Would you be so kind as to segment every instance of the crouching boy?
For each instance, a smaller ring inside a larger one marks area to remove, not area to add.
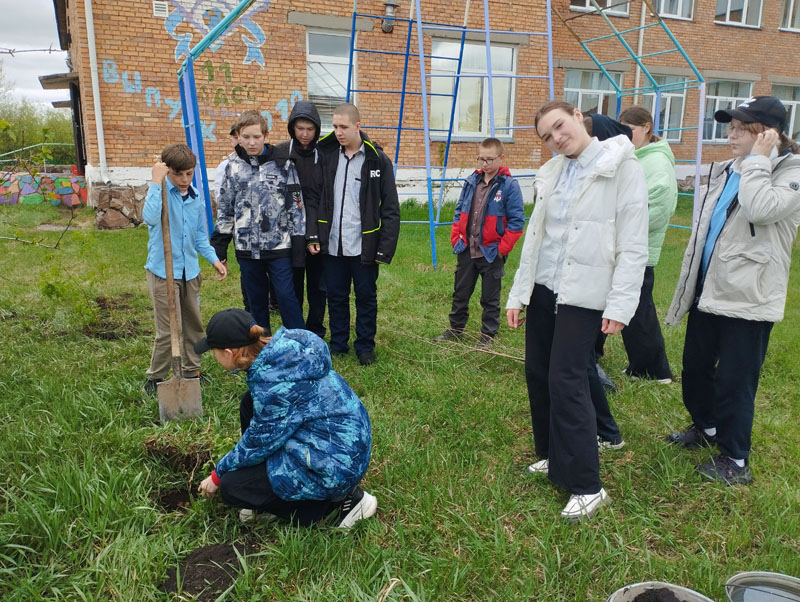
[[[248,388],[240,403],[241,438],[230,452],[217,462],[215,469],[200,485],[199,490],[204,497],[211,498],[219,491],[225,505],[240,508],[241,521],[251,520],[257,513],[265,513],[306,526],[324,521],[347,529],[359,520],[375,515],[378,500],[358,486],[367,469],[371,453],[371,427],[368,414],[358,397],[339,374],[332,370],[329,349],[319,337],[305,330],[288,330],[282,327],[270,339],[249,313],[237,308],[217,312],[209,321],[205,337],[194,347],[199,354],[212,349],[219,364],[229,371],[246,370]]]

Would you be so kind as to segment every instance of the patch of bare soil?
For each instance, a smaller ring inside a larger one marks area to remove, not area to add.
[[[210,451],[202,448],[198,445],[191,445],[181,451],[174,443],[159,437],[158,435],[153,435],[144,441],[144,446],[148,454],[162,461],[173,469],[192,475],[199,469],[203,467],[206,462],[210,461],[211,457]]]
[[[173,489],[159,494],[155,500],[159,507],[168,512],[177,512],[175,511],[185,512],[189,507],[194,496],[193,492],[188,489]]]
[[[133,337],[139,335],[139,321],[130,317],[133,312],[131,302],[133,295],[129,292],[114,297],[101,295],[94,299],[99,310],[95,319],[84,327],[83,331],[86,336],[104,340],[114,340]]]
[[[177,567],[172,567],[168,570],[166,580],[162,583],[161,588],[163,592],[196,596],[195,600],[202,602],[209,602],[214,600],[234,582],[238,574],[240,563],[238,556],[244,556],[256,552],[258,548],[253,544],[219,544],[202,547],[196,550],[180,562]]]
[[[677,597],[673,592],[666,588],[657,588],[655,589],[649,590],[638,595],[633,599],[633,602],[685,602]]]

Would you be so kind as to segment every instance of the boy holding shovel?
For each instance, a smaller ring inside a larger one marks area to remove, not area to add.
[[[161,161],[155,163],[143,211],[143,220],[149,227],[148,255],[145,267],[148,286],[154,310],[156,337],[144,388],[146,394],[155,395],[158,383],[165,378],[170,369],[171,355],[169,313],[165,264],[164,241],[162,235],[162,186],[166,186],[176,304],[182,344],[182,370],[184,378],[197,377],[200,366],[200,356],[194,350],[194,343],[203,337],[204,331],[199,309],[199,291],[201,279],[198,255],[202,255],[215,269],[219,275],[218,280],[223,280],[227,275],[227,268],[218,258],[208,239],[203,201],[191,183],[197,158],[185,144],[170,144],[161,152]]]

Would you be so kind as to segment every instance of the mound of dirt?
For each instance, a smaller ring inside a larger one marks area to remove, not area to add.
[[[677,597],[673,592],[666,588],[657,588],[655,589],[649,590],[638,595],[633,599],[633,602],[685,602]]]
[[[161,586],[161,590],[168,593],[180,593],[195,596],[197,601],[213,601],[235,581],[240,567],[237,555],[244,556],[256,552],[258,548],[253,544],[217,544],[197,549],[179,563],[177,567],[172,567],[168,570],[166,579]]]
[[[162,461],[172,468],[190,475],[193,475],[197,470],[202,468],[206,462],[210,461],[211,457],[210,451],[203,449],[198,445],[190,446],[183,450],[179,449],[174,443],[167,440],[160,439],[156,434],[144,441],[144,446],[148,454]]]
[[[94,300],[99,310],[94,320],[86,325],[83,330],[84,335],[94,338],[105,340],[115,340],[138,336],[140,330],[138,321],[129,317],[132,308],[131,301],[134,296],[130,293],[124,293],[115,297],[109,297],[102,295],[98,296]]]

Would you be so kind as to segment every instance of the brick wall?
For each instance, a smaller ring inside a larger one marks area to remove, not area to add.
[[[153,16],[151,0],[96,0],[93,4],[107,160],[110,167],[148,167],[166,143],[183,140],[176,72],[183,58],[177,56],[185,45],[194,46],[210,27],[214,15],[188,14],[165,20]],[[259,2],[248,13],[250,22],[240,20],[214,51],[207,49],[195,65],[201,117],[209,139],[205,140],[207,166],[212,167],[228,152],[227,131],[238,113],[247,109],[268,110],[273,124],[269,142],[286,140],[286,114],[295,98],[306,97],[306,25],[294,24],[290,14],[320,14],[351,23],[351,4],[315,0],[300,2],[274,0],[266,11]],[[761,29],[756,30],[713,24],[715,0],[696,0],[694,21],[667,20],[668,25],[703,73],[736,72],[755,78],[754,93],[770,93],[770,76],[798,77],[793,51],[800,34],[778,31],[780,2],[765,2]],[[88,161],[95,166],[99,164],[82,0],[71,0],[67,8],[71,59],[80,79]],[[376,129],[375,125],[396,126],[400,95],[361,93],[358,98],[365,129],[394,157],[395,131]],[[491,0],[492,28],[544,32],[546,21],[544,2],[519,3],[508,0]],[[358,58],[357,82],[361,88],[397,90],[401,87],[404,56],[361,54]],[[514,126],[531,126],[536,108],[548,99],[545,80],[518,80],[516,86]],[[565,61],[588,61],[587,55],[554,15],[554,55],[561,65],[556,71],[556,97],[563,93]],[[524,169],[541,164],[542,148],[534,132],[519,129],[505,151],[511,166]],[[371,30],[358,32],[358,47],[404,52],[407,26],[398,21],[392,34],[381,33],[379,20],[373,20]],[[517,73],[544,75],[547,69],[545,38],[533,38],[518,47]],[[463,7],[445,0],[423,1],[426,20],[462,24]],[[421,132],[402,132],[401,164],[424,164],[424,145]],[[608,31],[598,14],[572,19],[569,23],[584,39]],[[448,165],[472,167],[477,146],[472,142],[454,144]],[[405,127],[422,127],[421,101],[418,95],[406,96]],[[643,3],[634,1],[628,18],[610,18],[619,29],[638,27]],[[609,40],[593,47],[602,60],[624,57],[624,51]],[[697,124],[697,91],[688,92],[683,126]],[[685,132],[682,144],[674,146],[677,157],[694,157],[695,133]],[[653,52],[667,47],[664,39],[656,35],[657,27],[645,31],[645,51]],[[419,92],[420,82],[417,58],[410,58],[407,91]],[[382,0],[361,0],[358,12],[382,16],[384,8]],[[649,63],[673,68],[685,64],[677,53],[651,58]],[[725,145],[706,145],[703,161],[729,156]],[[472,2],[469,27],[484,27],[482,5]],[[220,7],[222,15],[237,3],[233,0],[206,1],[205,8]],[[553,6],[567,18],[579,14],[569,10],[569,0],[553,0]],[[626,65],[624,87],[632,87],[634,75],[631,65]],[[409,0],[401,0],[398,17],[409,17]],[[429,144],[434,163],[441,154],[441,144]],[[639,35],[633,32],[625,37],[634,49]],[[431,36],[425,35],[425,52],[430,53]],[[180,0],[169,0],[169,10],[174,12]],[[416,51],[416,33],[411,40],[412,51]]]

